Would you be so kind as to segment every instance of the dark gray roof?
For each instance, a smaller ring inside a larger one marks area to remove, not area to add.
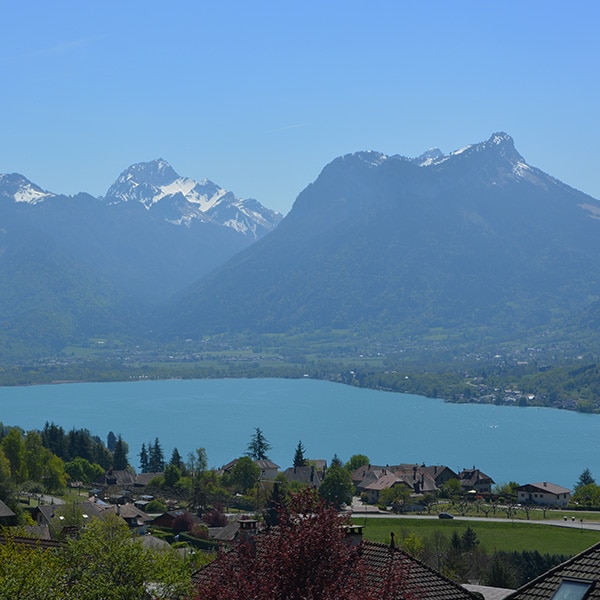
[[[393,548],[385,544],[372,542],[367,540],[362,543],[362,555],[371,568],[369,577],[382,578],[388,576],[390,564],[395,564],[401,567],[404,577],[404,589],[397,591],[394,597],[398,599],[409,597],[421,600],[473,600],[478,597],[461,586],[402,550],[398,548]]]
[[[278,470],[279,466],[273,462],[267,459],[262,459],[264,460],[256,460],[254,461],[261,470],[271,470],[273,469]]]
[[[30,525],[24,526],[23,530],[27,537],[37,538],[35,539],[50,540],[51,538],[49,528],[47,524],[43,524],[41,525]]]
[[[9,539],[12,542],[32,548],[41,548],[45,549],[62,548],[66,546],[66,543],[61,541],[41,539],[23,536],[10,536],[0,535],[0,544],[6,544]]]
[[[513,589],[501,588],[471,584],[462,584],[466,589],[472,592],[479,593],[483,596],[484,600],[504,600],[508,596],[516,590]]]
[[[0,501],[0,518],[5,518],[14,517],[15,513],[1,500]]]
[[[564,579],[587,580],[593,584],[584,600],[600,600],[600,542],[590,548],[548,571],[520,588],[505,600],[546,600],[552,597]]]

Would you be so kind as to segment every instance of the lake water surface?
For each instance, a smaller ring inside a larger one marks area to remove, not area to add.
[[[343,461],[356,453],[367,454],[374,464],[421,463],[447,465],[456,471],[477,466],[499,483],[513,480],[520,483],[550,481],[571,488],[586,466],[600,480],[600,416],[548,409],[448,403],[418,396],[361,389],[321,381],[276,379],[227,379],[223,380],[175,380],[126,383],[90,383],[21,387],[0,387],[0,420],[6,425],[18,425],[24,429],[41,429],[46,421],[53,421],[65,429],[86,428],[105,441],[109,431],[122,435],[130,447],[129,460],[137,468],[141,445],[159,438],[167,460],[175,446],[183,456],[197,447],[206,447],[210,466],[219,466],[244,453],[255,427],[260,427],[271,445],[270,458],[284,469],[291,465],[297,442],[302,440],[308,457],[331,459],[335,452]]]

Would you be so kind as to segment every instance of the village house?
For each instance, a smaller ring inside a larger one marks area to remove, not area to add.
[[[325,474],[312,465],[311,466],[297,467],[290,467],[283,472],[283,476],[290,482],[294,482],[316,488],[318,488],[322,482]]]
[[[0,525],[10,525],[16,516],[15,514],[5,503],[0,500]]]
[[[457,479],[458,475],[452,470],[445,466],[427,466],[423,464],[404,464],[388,466],[365,465],[355,470],[352,475],[352,480],[356,490],[360,494],[381,478],[392,474],[399,480],[408,485],[414,494],[435,493],[449,480],[453,478]]]
[[[369,503],[374,504],[378,503],[381,494],[384,490],[399,486],[403,486],[409,493],[413,491],[410,485],[393,474],[391,473],[387,473],[371,483],[363,489],[365,495]]]
[[[518,502],[522,504],[530,503],[539,505],[559,507],[567,506],[570,500],[571,493],[569,489],[560,486],[549,482],[540,482],[522,485],[516,488]]]
[[[279,466],[273,462],[267,459],[263,460],[252,460],[259,467],[261,475],[260,476],[261,481],[274,481],[279,472]],[[237,458],[222,466],[219,471],[219,475],[229,473],[238,462],[240,458]]]
[[[279,466],[273,462],[267,459],[261,460],[254,460],[255,464],[260,468],[261,474],[261,481],[273,481],[277,477],[279,470]]]
[[[481,495],[490,495],[492,487],[495,483],[493,479],[478,469],[477,470],[474,466],[473,469],[465,469],[458,474],[458,479],[461,485],[463,492],[468,492],[473,491]]]

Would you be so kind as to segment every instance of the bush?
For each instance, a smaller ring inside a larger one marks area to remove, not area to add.
[[[146,507],[145,512],[148,513],[163,513],[167,512],[167,508],[165,504],[156,499],[149,502]]]
[[[199,539],[209,539],[209,534],[208,529],[206,526],[196,523],[194,523],[189,531],[189,535]]]

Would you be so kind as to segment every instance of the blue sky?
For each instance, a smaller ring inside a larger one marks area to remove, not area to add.
[[[319,2],[263,1],[83,2],[0,2],[3,30],[0,40],[0,173],[19,172],[45,189],[70,195],[82,190],[100,196],[129,164],[163,157],[183,176],[211,179],[242,197],[253,196],[267,206],[286,213],[301,190],[336,156],[364,149],[415,156],[434,146],[446,152],[486,139],[500,129],[510,134],[527,162],[600,199],[599,155],[600,123],[600,3],[595,0],[584,2],[524,1],[430,2],[328,0]]]

